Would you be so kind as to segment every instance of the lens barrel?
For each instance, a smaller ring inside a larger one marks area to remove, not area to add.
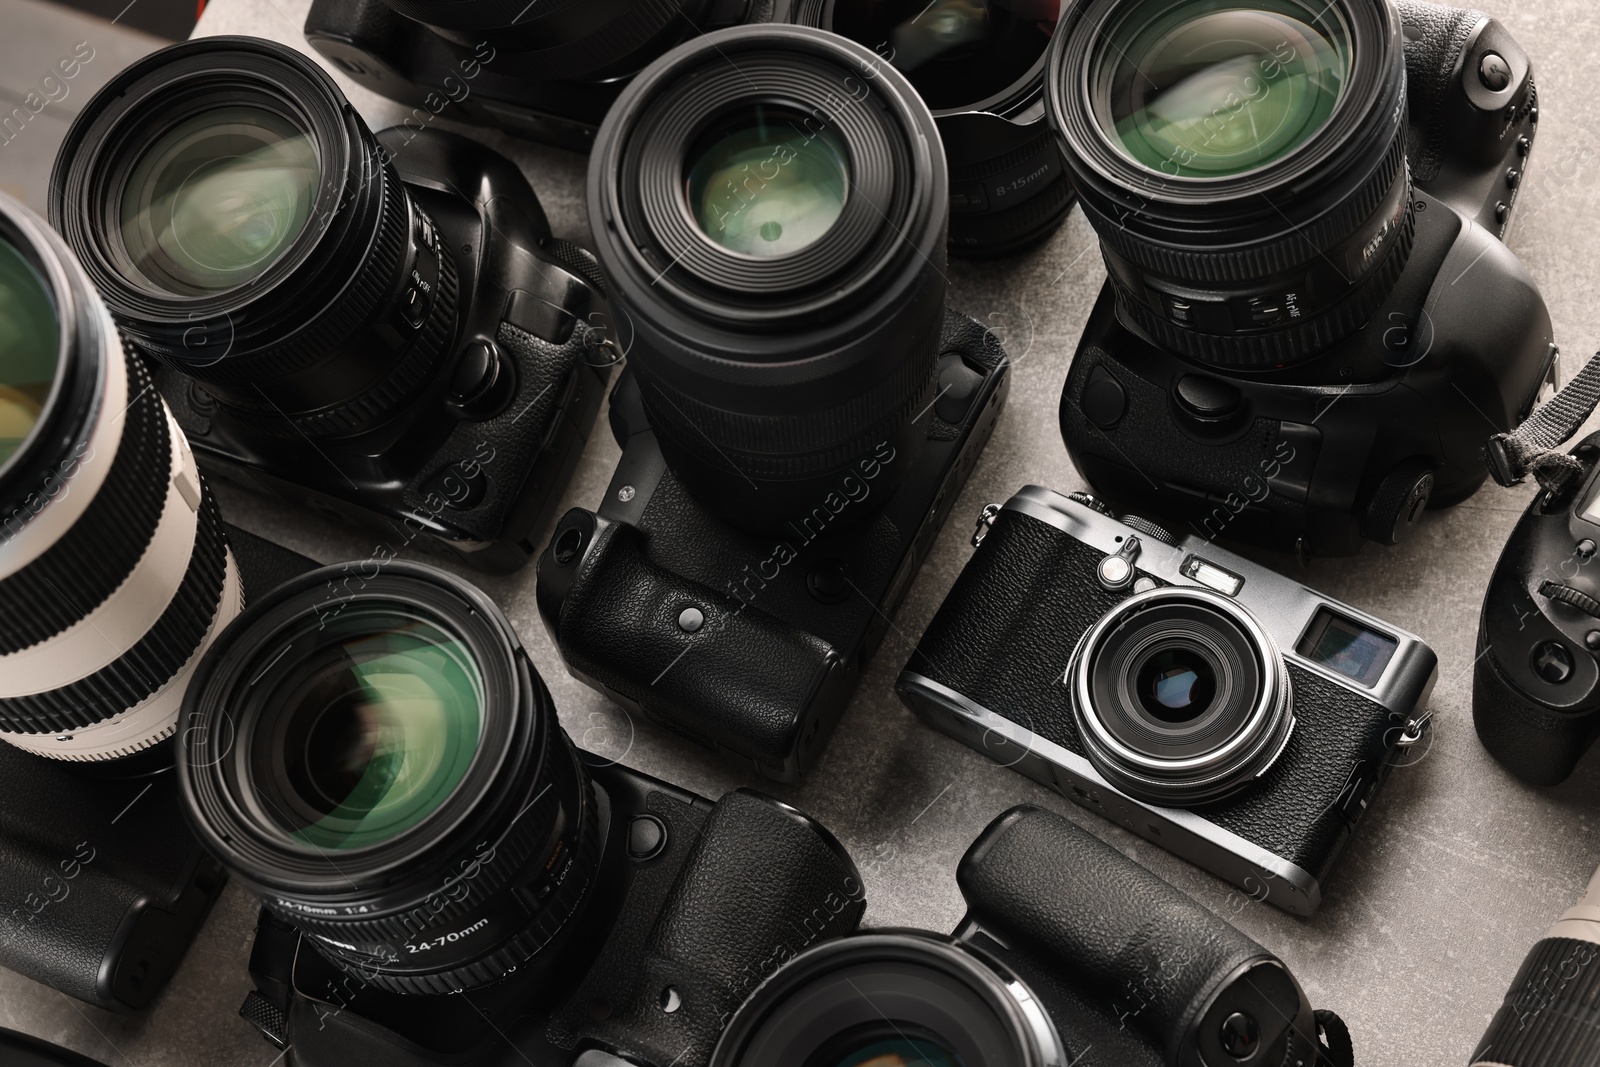
[[[456,265],[367,126],[320,67],[293,49],[254,38],[216,37],[186,42],[154,53],[125,70],[92,99],[70,128],[53,173],[50,212],[126,335],[144,351],[202,382],[216,399],[259,430],[284,436],[350,436],[380,425],[442,373],[456,327]]]
[[[995,959],[948,938],[916,932],[887,932],[842,938],[803,952],[762,985],[731,1020],[711,1060],[711,1067],[875,1067],[880,1063],[925,1063],[931,1067],[1066,1067],[1068,1060],[1052,1020],[1027,986]]]
[[[479,590],[430,567],[392,562],[357,584],[339,567],[311,572],[275,590],[242,616],[204,660],[187,697],[178,772],[191,824],[204,845],[276,915],[300,928],[332,962],[378,987],[397,992],[440,994],[487,985],[524,966],[563,930],[586,897],[599,861],[599,819],[589,779],[561,728],[549,694],[498,608]]]
[[[0,193],[0,338],[5,380],[0,386],[0,436],[9,455],[0,462],[0,678],[0,739],[42,755],[71,760],[104,760],[132,754],[173,734],[182,693],[201,651],[241,607],[241,586],[216,510],[187,445],[139,360],[127,352],[86,274],[61,239],[20,203]]]
[[[614,284],[614,302],[635,328],[629,361],[664,456],[690,491],[731,523],[754,528],[774,527],[818,505],[848,469],[887,442],[896,457],[884,476],[896,481],[915,458],[928,427],[944,313],[947,177],[933,118],[905,79],[860,46],[820,30],[794,26],[748,26],[710,33],[672,51],[633,79],[599,132],[589,171],[588,200],[599,260]],[[715,178],[694,187],[701,200],[690,204],[691,177],[702,164]]]
[[[1285,747],[1295,725],[1290,678],[1274,641],[1247,612],[1226,597],[1201,590],[1169,587],[1131,596],[1101,618],[1081,639],[1067,672],[1078,730],[1090,761],[1115,785],[1138,799],[1167,806],[1193,806],[1217,800],[1238,791],[1273,765]]]
[[[1046,115],[1059,136],[1084,212],[1098,233],[1123,318],[1161,345],[1192,358],[1231,369],[1268,369],[1308,358],[1360,328],[1390,291],[1409,257],[1413,225],[1407,165],[1404,55],[1399,14],[1388,0],[1264,0],[1224,8],[1197,0],[1090,0],[1071,9],[1056,32],[1046,75]]]

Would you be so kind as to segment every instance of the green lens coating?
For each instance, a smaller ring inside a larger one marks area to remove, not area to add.
[[[952,1053],[931,1041],[896,1037],[885,1040],[873,1040],[848,1053],[837,1062],[837,1067],[961,1067],[961,1060]]]
[[[843,212],[851,177],[847,153],[837,133],[818,118],[790,110],[757,104],[717,122],[698,139],[686,162],[686,192],[692,215],[700,229],[715,243],[732,252],[761,257],[783,256],[813,244],[831,229]]]
[[[313,140],[279,114],[256,107],[230,106],[205,111],[184,120],[160,137],[138,159],[125,186],[120,207],[122,244],[138,270],[157,288],[192,295],[223,291],[252,280],[273,264],[301,233],[310,217],[321,179],[321,167]]]
[[[1310,140],[1326,124],[1344,94],[1351,67],[1351,35],[1335,5],[1284,0],[1244,4],[1215,0],[1147,0],[1132,4],[1102,44],[1093,81],[1095,110],[1102,129],[1125,155],[1136,163],[1175,177],[1212,178],[1244,174],[1278,160]]]
[[[55,379],[59,364],[60,331],[54,304],[45,281],[14,246],[0,238],[0,468],[4,468],[36,426]]]
[[[483,683],[467,643],[437,623],[401,605],[388,607],[348,608],[320,630],[313,619],[289,646],[291,652],[267,669],[283,682],[271,689],[258,731],[253,762],[257,794],[268,815],[295,838],[320,850],[348,850],[381,843],[409,830],[437,811],[463,780],[480,744],[483,713]]]

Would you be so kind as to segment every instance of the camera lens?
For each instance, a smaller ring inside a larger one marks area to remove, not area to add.
[[[1159,344],[1198,360],[1239,369],[1273,367],[1307,359],[1360,328],[1391,290],[1411,252],[1412,220],[1405,152],[1405,70],[1399,16],[1387,0],[1262,0],[1224,6],[1202,0],[1090,0],[1071,9],[1057,31],[1046,74],[1046,110],[1058,134],[1087,217],[1100,237],[1122,318]]]
[[[589,172],[589,204],[600,262],[615,284],[615,304],[635,327],[629,361],[664,456],[689,491],[735,526],[773,530],[816,507],[859,462],[883,466],[875,485],[889,492],[912,464],[928,430],[944,314],[947,181],[932,116],[899,73],[874,68],[871,52],[831,34],[798,26],[748,26],[707,34],[659,59],[631,82],[601,128]]]
[[[1206,591],[1166,588],[1130,597],[1102,618],[1082,637],[1069,670],[1075,715],[1088,757],[1107,779],[1134,797],[1167,806],[1193,806],[1235,793],[1268,769],[1279,757],[1294,727],[1290,678],[1273,641],[1247,612],[1229,599]]]
[[[587,775],[556,719],[553,703],[502,614],[481,592],[433,568],[391,562],[357,582],[343,569],[327,568],[293,580],[250,607],[205,659],[187,697],[179,772],[189,814],[203,843],[274,912],[307,933],[325,956],[370,984],[401,993],[443,993],[486,985],[526,966],[560,935],[586,896],[598,863],[598,817]]]
[[[732,1018],[712,1057],[711,1067],[1051,1067],[1068,1062],[1056,1030],[1039,1001],[1023,982],[991,957],[946,938],[912,933],[855,935],[818,946],[793,959],[757,990]]]
[[[187,447],[138,359],[127,354],[87,277],[61,239],[20,203],[0,195],[0,571],[0,738],[32,752],[69,760],[105,760],[133,754],[173,734],[182,693],[201,651],[240,608],[241,589],[217,513]]]
[[[1070,209],[1073,196],[1056,141],[1041,119],[1040,106],[1047,52],[1063,3],[1057,0],[799,0],[797,21],[830,30],[872,49],[880,66],[891,66],[903,73],[938,119],[950,171],[952,252],[972,257],[1011,254],[1045,238],[1059,226]]]
[[[215,399],[257,430],[285,437],[349,437],[383,425],[446,373],[458,316],[456,263],[433,235],[432,222],[406,189],[383,149],[328,76],[313,61],[286,47],[257,39],[220,37],[187,42],[154,53],[122,72],[87,104],[70,129],[54,167],[51,216],[83,263],[124,333],[147,353],[200,381]]]

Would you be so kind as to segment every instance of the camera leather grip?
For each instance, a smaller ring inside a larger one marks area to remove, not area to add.
[[[821,826],[794,809],[750,790],[726,794],[710,813],[647,940],[641,963],[641,986],[628,1011],[606,1023],[603,1036],[620,1043],[625,1053],[660,1067],[706,1063],[727,1021],[755,988],[786,961],[816,943],[854,932],[866,907],[859,873],[846,852]]]
[[[1013,808],[992,823],[964,856],[956,877],[969,907],[968,919],[1003,941],[1054,961],[1053,972],[1069,977],[1079,995],[1163,1049],[1165,1064],[1188,1063],[1179,1055],[1211,1001],[1243,965],[1275,958],[1249,937],[1106,844],[1055,813],[1025,805]],[[1286,1005],[1285,1016],[1294,1019],[1299,1005]]]
[[[560,652],[573,671],[596,682],[649,717],[715,748],[723,748],[769,766],[783,766],[797,743],[796,710],[809,706],[813,694],[839,665],[839,654],[824,640],[786,625],[764,611],[663,568],[646,555],[643,532],[629,524],[611,523],[599,529],[561,606],[557,633]],[[691,632],[679,624],[683,611],[698,609],[704,622]]]
[[[1437,177],[1445,155],[1447,124],[1444,111],[1456,63],[1472,31],[1486,17],[1482,12],[1411,0],[1400,0],[1397,4],[1406,33],[1405,56],[1410,128],[1408,150],[1408,159],[1414,181],[1426,183]]]

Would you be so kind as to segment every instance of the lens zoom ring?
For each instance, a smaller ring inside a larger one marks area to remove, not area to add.
[[[0,731],[31,734],[66,734],[106,720],[143,701],[171,679],[195,653],[210,628],[219,606],[226,569],[227,546],[221,520],[209,489],[203,486],[193,553],[178,591],[156,623],[135,645],[102,670],[69,685],[42,693],[0,700]]]
[[[1392,249],[1367,280],[1326,313],[1289,328],[1257,335],[1216,335],[1200,333],[1177,327],[1118,285],[1119,305],[1136,325],[1160,343],[1184,355],[1219,366],[1244,367],[1268,367],[1294,363],[1321,352],[1362,327],[1389,294],[1408,261],[1414,231],[1410,210]]]
[[[798,478],[834,470],[857,459],[879,441],[889,439],[927,403],[944,325],[942,317],[929,324],[926,334],[909,349],[918,355],[901,361],[886,378],[844,403],[824,410],[782,415],[748,415],[714,407],[663,384],[656,376],[639,373],[651,424],[681,448],[710,466],[724,469],[730,462],[749,477]]]
[[[1542,1067],[1557,1064],[1586,1064],[1600,1061],[1600,1030],[1592,1022],[1600,1010],[1600,945],[1569,938],[1544,938],[1531,950],[1472,1059],[1517,1067]]]
[[[171,466],[171,440],[164,407],[141,360],[126,355],[128,387],[134,398],[120,418],[124,422],[117,449],[106,477],[79,519],[45,553],[16,573],[0,581],[0,656],[22,650],[80,623],[128,578],[147,548],[159,522]],[[71,494],[73,473],[55,476],[58,490]],[[78,466],[103,461],[87,455],[78,458]],[[0,538],[11,535],[9,521]]]
[[[1319,255],[1324,249],[1344,242],[1377,210],[1402,174],[1405,163],[1405,131],[1398,129],[1378,167],[1356,191],[1322,216],[1303,224],[1290,223],[1286,214],[1277,220],[1289,225],[1288,233],[1270,242],[1213,252],[1193,252],[1148,242],[1136,231],[1101,211],[1092,197],[1081,198],[1085,214],[1101,240],[1116,253],[1141,268],[1194,285],[1246,283],[1290,271]]]

